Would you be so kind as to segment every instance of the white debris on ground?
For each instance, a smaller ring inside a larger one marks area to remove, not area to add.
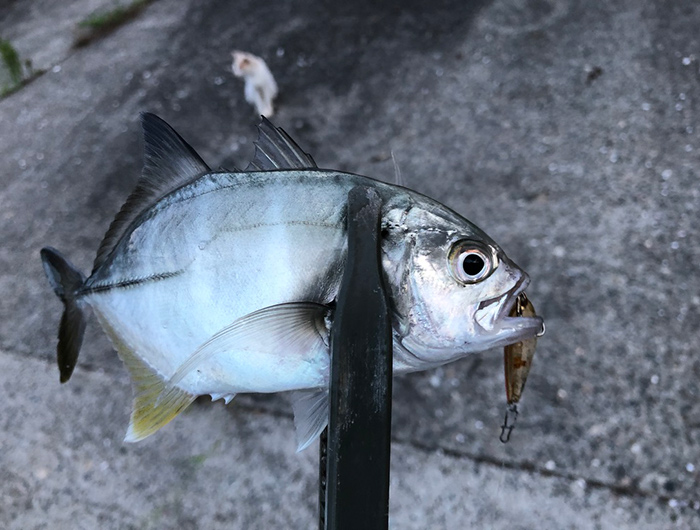
[[[273,76],[264,60],[250,53],[235,50],[232,53],[233,58],[232,69],[234,76],[244,78],[245,82],[244,92],[246,101],[254,105],[258,113],[268,118],[272,116],[274,112],[272,102],[278,93],[278,88]]]

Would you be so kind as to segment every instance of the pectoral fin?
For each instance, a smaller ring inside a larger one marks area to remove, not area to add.
[[[327,352],[329,345],[328,327],[326,321],[331,311],[326,305],[309,302],[300,302],[275,305],[256,311],[238,319],[203,344],[180,366],[166,383],[155,374],[151,373],[133,356],[126,365],[133,364],[132,376],[134,380],[136,396],[132,421],[127,437],[129,441],[142,438],[153,432],[190,404],[195,397],[183,391],[176,385],[204,363],[217,356],[243,351],[268,352],[305,357],[314,352]],[[298,390],[292,395],[297,435],[298,451],[304,450],[322,431],[328,422],[328,389]],[[213,392],[212,399],[223,399],[228,403],[235,394]],[[231,380],[235,381],[235,374],[231,374]]]
[[[278,352],[282,355],[302,354],[320,349],[328,349],[328,331],[325,321],[331,310],[325,305],[309,302],[299,302],[275,305],[254,312],[237,319],[230,325],[218,332],[196,350],[176,371],[167,383],[168,388],[175,387],[179,382],[204,362],[216,356],[238,351],[257,351]]]

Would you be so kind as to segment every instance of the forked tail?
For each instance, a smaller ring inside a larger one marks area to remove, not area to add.
[[[41,258],[45,272],[54,291],[64,304],[64,310],[61,320],[58,335],[57,358],[61,383],[68,381],[74,369],[83,340],[86,324],[86,320],[82,305],[75,295],[85,282],[85,277],[56,250],[50,247],[41,249]]]

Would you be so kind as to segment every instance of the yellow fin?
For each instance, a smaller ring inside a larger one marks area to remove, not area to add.
[[[149,365],[137,357],[133,350],[125,342],[121,340],[107,320],[99,311],[95,310],[95,314],[126,367],[131,377],[134,397],[130,422],[124,441],[129,442],[135,442],[143,439],[157,431],[190,405],[197,397],[173,385],[167,385],[162,375]]]
[[[139,359],[131,352],[120,348],[120,355],[132,378],[134,397],[130,422],[125,438],[125,442],[136,442],[152,434],[169,422],[192,403],[196,396],[185,391],[175,386],[167,387],[164,378],[144,362]]]

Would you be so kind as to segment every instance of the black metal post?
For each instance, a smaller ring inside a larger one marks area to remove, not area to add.
[[[328,437],[328,428],[325,428],[322,433],[319,440],[320,457],[319,458],[319,530],[326,530],[326,515],[327,473],[327,459]]]
[[[325,525],[324,530],[387,530],[388,525],[392,368],[392,344],[390,316],[383,283],[380,254],[380,226],[381,200],[375,189],[357,186],[348,195],[347,229],[348,233],[348,256],[337,304],[331,336],[332,359],[330,393],[330,412],[327,453],[322,440],[321,455],[321,474],[325,464]],[[321,489],[324,482],[322,474]]]

